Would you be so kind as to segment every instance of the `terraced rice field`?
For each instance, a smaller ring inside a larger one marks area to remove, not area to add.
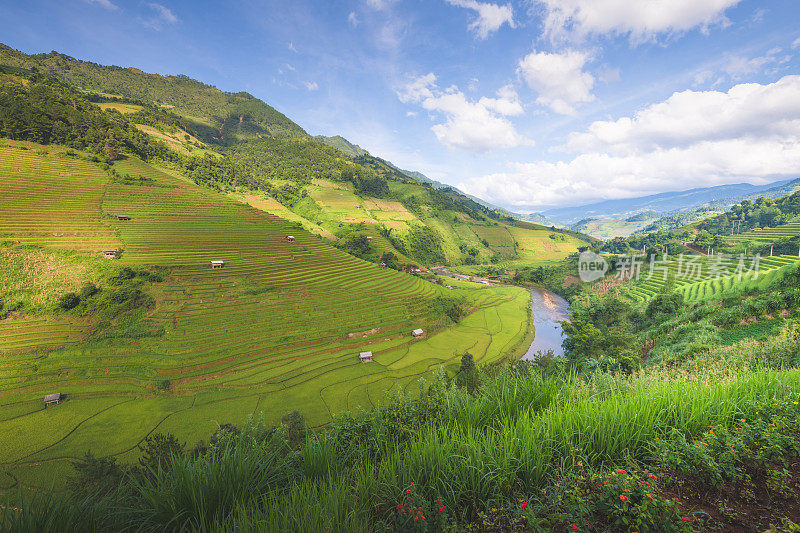
[[[754,264],[751,258],[744,260],[741,280],[738,273],[739,261],[738,257],[728,257],[722,258],[698,256],[685,256],[682,264],[677,258],[664,263],[657,264],[652,276],[649,275],[649,263],[644,263],[641,268],[641,275],[639,280],[626,285],[628,293],[636,300],[643,301],[650,299],[660,291],[665,282],[665,272],[662,267],[675,276],[677,291],[682,292],[687,302],[694,302],[713,298],[733,289],[740,289],[769,282],[784,270],[796,265],[800,258],[792,256],[761,257],[758,264],[758,274],[751,270]]]
[[[41,245],[47,247],[85,251],[98,251],[104,248],[118,247],[120,243],[108,222],[103,219],[100,208],[105,190],[104,185],[108,180],[106,173],[95,164],[65,154],[65,150],[51,150],[44,154],[44,148],[34,149],[33,143],[15,143],[11,141],[3,141],[0,145],[0,207],[0,240],[13,240],[20,243]]]
[[[756,229],[737,235],[729,236],[728,239],[732,241],[748,240],[752,240],[764,242],[774,242],[780,239],[794,237],[800,235],[800,221],[795,221],[783,225],[772,228]]]
[[[190,443],[207,438],[219,422],[240,423],[249,414],[264,413],[269,421],[297,407],[312,425],[327,423],[331,414],[381,401],[385,390],[412,387],[420,376],[468,351],[487,362],[524,349],[529,336],[529,292],[513,287],[490,288],[464,284],[452,292],[413,276],[387,270],[349,256],[291,222],[194,185],[134,159],[117,162],[119,172],[154,178],[153,186],[110,183],[103,172],[89,163],[16,150],[2,160],[2,178],[17,191],[36,191],[36,195],[8,194],[5,186],[0,192],[1,212],[14,215],[0,221],[7,238],[54,247],[76,246],[96,261],[106,261],[93,252],[112,243],[124,251],[114,264],[139,268],[166,267],[171,275],[166,282],[147,286],[157,303],[146,319],[165,330],[161,337],[101,339],[90,336],[94,323],[76,318],[35,316],[0,321],[0,431],[0,490],[18,485],[46,487],[69,471],[69,461],[91,449],[99,455],[134,461],[136,445],[152,431],[170,432]],[[455,327],[432,310],[431,298],[465,296],[472,312]],[[50,392],[64,393],[68,401],[44,410],[41,397]],[[357,353],[368,349],[375,353],[375,363],[358,364]],[[72,230],[59,237],[51,235],[61,220]],[[424,339],[413,339],[409,333],[418,326],[426,330]],[[132,221],[118,223],[112,214],[130,214]],[[224,260],[223,269],[210,269],[211,260]],[[293,245],[284,240],[286,234],[296,237]]]

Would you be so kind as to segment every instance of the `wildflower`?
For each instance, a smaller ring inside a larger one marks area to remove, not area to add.
[[[687,516],[685,516],[680,519],[684,522],[688,522],[691,521],[691,518]]]
[[[414,522],[418,522],[419,521],[419,517],[417,516],[415,517],[414,518]]]
[[[649,499],[653,499],[654,498],[653,494],[649,493],[647,495]]]
[[[657,476],[653,474],[649,474],[648,477],[649,479],[653,479],[653,480],[657,479]]]
[[[642,482],[642,485],[645,486],[649,487],[650,485],[650,483],[645,481],[646,482]]]
[[[619,474],[627,474],[627,472],[625,470],[621,469],[617,469],[616,473],[617,472]]]
[[[571,530],[574,531],[578,531],[578,527],[576,523],[573,523],[571,527]]]
[[[740,422],[744,424],[746,422],[745,419],[741,418],[743,419],[740,419]]]
[[[798,402],[796,401],[793,402],[794,405],[798,405]]]
[[[526,509],[528,508],[528,503],[526,501],[522,501],[521,505],[521,509],[525,510]]]
[[[620,500],[624,502],[628,500],[628,497],[624,495],[620,495]]]
[[[443,505],[440,505],[438,509],[439,514],[440,513],[444,513],[444,512],[446,509],[447,508]]]

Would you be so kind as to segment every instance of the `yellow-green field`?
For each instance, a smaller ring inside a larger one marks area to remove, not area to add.
[[[525,350],[529,337],[530,293],[518,288],[460,284],[452,291],[407,274],[383,269],[341,252],[292,222],[201,187],[132,158],[115,163],[118,173],[152,178],[146,185],[112,181],[98,166],[65,154],[65,149],[6,142],[0,148],[0,231],[9,265],[34,257],[45,269],[23,273],[0,271],[0,279],[15,280],[14,290],[30,300],[41,298],[42,308],[35,313],[15,312],[0,324],[0,488],[62,486],[72,460],[91,449],[95,454],[134,461],[137,443],[153,432],[169,432],[190,443],[207,438],[219,422],[241,423],[249,414],[263,412],[272,422],[291,409],[299,409],[313,426],[328,422],[332,413],[374,404],[390,389],[414,388],[417,379],[468,350],[484,363]],[[102,325],[94,318],[49,311],[54,297],[87,281],[101,283],[109,271],[124,266],[145,270],[167,269],[166,281],[144,286],[157,302],[143,319],[164,329],[161,336],[98,337]],[[461,296],[470,312],[458,325],[451,324],[434,302]],[[67,401],[44,410],[41,398],[52,391],[64,394]],[[102,259],[97,252],[110,246],[123,251],[118,260]],[[375,353],[374,363],[359,364],[357,354],[368,349]],[[410,331],[421,326],[427,333],[422,339],[411,338]],[[374,211],[399,209],[389,204],[365,206]],[[224,269],[211,270],[211,260],[224,260]],[[345,193],[338,209],[350,215]],[[119,223],[114,214],[129,214],[133,220]],[[324,200],[335,206],[337,197],[331,194]],[[295,235],[294,245],[283,239]]]
[[[562,260],[568,255],[577,251],[578,246],[585,245],[586,241],[573,235],[556,232],[540,225],[514,226],[490,220],[476,220],[461,212],[433,209],[429,190],[418,184],[389,182],[393,198],[383,199],[361,196],[354,191],[352,184],[315,178],[307,188],[309,196],[290,209],[265,194],[251,191],[238,191],[230,196],[264,211],[298,222],[308,231],[335,240],[334,234],[345,226],[364,226],[370,235],[377,235],[377,228],[384,227],[391,230],[396,237],[405,237],[414,225],[427,225],[440,236],[443,250],[448,263],[458,265],[464,261],[463,246],[477,250],[476,262],[486,264],[495,255],[502,257],[502,265],[509,268],[537,265]],[[402,203],[413,197],[419,208],[412,211]],[[399,253],[390,246],[386,249]]]

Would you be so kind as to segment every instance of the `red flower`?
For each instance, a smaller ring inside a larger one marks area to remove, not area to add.
[[[573,523],[571,529],[573,531],[578,531],[578,527],[577,524]]]
[[[658,479],[656,478],[658,477],[653,474],[649,474],[648,477],[650,479],[654,479],[652,480]]]
[[[523,501],[520,508],[524,510],[528,508],[528,503],[525,501]]]
[[[684,522],[688,522],[691,521],[691,518],[686,516],[685,516],[680,519]]]
[[[650,483],[645,481],[646,482],[642,482],[642,485],[645,486],[649,487],[650,485]]]
[[[624,495],[620,495],[620,500],[624,502],[628,500],[628,497]]]
[[[439,510],[438,508],[439,513],[444,513],[444,512],[446,508],[444,505],[440,505]]]
[[[621,474],[627,474],[627,472],[625,470],[621,469],[617,469],[616,473]]]
[[[419,517],[417,516],[418,517],[414,517],[414,521],[417,522],[419,521]]]
[[[652,495],[654,494],[648,493],[647,495],[649,499],[653,499],[654,496]]]

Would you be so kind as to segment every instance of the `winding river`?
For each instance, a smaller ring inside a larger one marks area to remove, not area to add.
[[[553,350],[554,355],[563,356],[564,352],[562,346],[562,328],[559,322],[569,319],[568,303],[565,299],[554,293],[541,288],[533,288],[532,293],[532,299],[531,308],[533,313],[535,330],[535,339],[522,359],[532,360],[536,358],[539,351]]]

